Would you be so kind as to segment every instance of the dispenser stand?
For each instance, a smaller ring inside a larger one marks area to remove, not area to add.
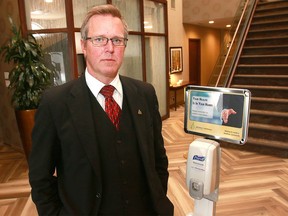
[[[211,140],[199,138],[192,142],[189,147],[189,151],[187,161],[186,184],[189,189],[189,193],[192,198],[194,198],[194,212],[186,215],[188,216],[216,216],[216,203],[218,199],[219,189],[220,169],[221,151],[220,146],[218,142]]]

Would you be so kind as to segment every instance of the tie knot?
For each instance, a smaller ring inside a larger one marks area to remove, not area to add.
[[[105,98],[110,97],[112,97],[113,93],[115,89],[112,85],[105,85],[100,91],[100,92]]]

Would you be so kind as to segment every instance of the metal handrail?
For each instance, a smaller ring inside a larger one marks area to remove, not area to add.
[[[256,9],[257,3],[258,5],[259,0],[256,0],[253,4],[252,9],[250,14],[249,12],[249,18],[250,19],[246,20],[246,26],[244,34],[242,37],[241,43],[238,49],[237,55],[235,56],[236,58],[234,62],[233,63],[230,68],[230,72],[227,74],[229,75],[227,85],[226,83],[226,87],[230,87],[232,80],[232,79],[234,76],[236,68],[237,67],[240,56],[239,50],[242,50],[244,45],[244,43],[246,39],[249,29],[248,27],[249,27],[252,21],[253,15]]]
[[[240,4],[238,8],[237,13],[235,16],[236,21],[235,21],[232,29],[229,33],[233,36],[227,51],[227,47],[222,47],[222,52],[221,52],[209,81],[209,84],[213,86],[215,81],[215,86],[219,86],[220,81],[224,79],[224,82],[220,83],[225,86],[229,77],[230,77],[231,69],[236,60],[239,53],[240,47],[243,46],[244,36],[246,37],[247,32],[253,12],[253,9],[258,1],[259,0],[243,0]],[[222,57],[224,52],[226,52],[224,62]],[[217,82],[213,79],[217,73]],[[220,73],[219,70],[219,65],[221,65]],[[223,63],[220,62],[223,61]]]

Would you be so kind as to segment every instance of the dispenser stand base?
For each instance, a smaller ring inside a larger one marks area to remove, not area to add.
[[[215,216],[216,214],[216,203],[207,199],[204,198],[200,200],[195,199],[194,202],[194,211],[193,213],[189,213],[185,216]]]

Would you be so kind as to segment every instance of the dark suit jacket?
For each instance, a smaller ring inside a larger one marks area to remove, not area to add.
[[[32,198],[36,205],[39,215],[97,215],[101,203],[102,183],[99,155],[92,116],[91,104],[89,100],[89,91],[83,75],[83,77],[60,86],[53,88],[44,93],[42,100],[35,117],[35,125],[32,135],[32,149],[29,161],[29,178],[32,189]],[[128,106],[129,106],[137,135],[141,157],[147,178],[154,207],[159,215],[173,215],[173,205],[166,196],[168,176],[168,162],[161,133],[162,125],[161,118],[158,109],[158,103],[154,89],[152,85],[129,78],[120,76],[124,93],[127,97]],[[55,167],[58,171],[55,175]]]

